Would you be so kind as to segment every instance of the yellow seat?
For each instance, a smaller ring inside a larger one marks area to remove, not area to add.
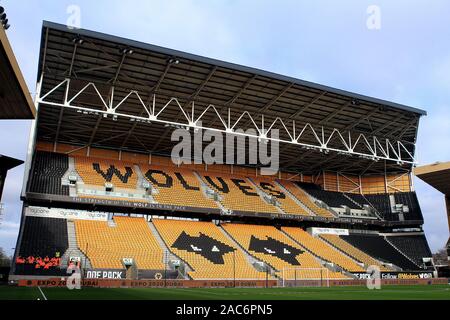
[[[324,267],[320,264],[316,258],[281,232],[272,226],[251,225],[228,223],[223,225],[224,229],[244,248],[251,254],[260,260],[265,262],[277,271],[278,276],[288,280],[297,279],[322,279],[326,277],[333,279],[347,279],[348,277],[343,274],[338,272],[326,271]],[[253,237],[263,242],[274,240],[282,244],[275,248],[267,244],[268,248],[262,245],[260,250],[250,246]],[[289,260],[280,258],[285,252],[284,250],[291,251]],[[283,254],[270,252],[276,252],[276,250],[282,250]],[[295,252],[300,252],[293,257],[292,257]]]
[[[309,209],[317,215],[319,216],[326,217],[330,217],[328,218],[334,217],[329,211],[317,205],[310,199],[309,195],[294,183],[290,181],[286,180],[280,180],[279,183],[281,184],[293,195]]]
[[[365,269],[348,257],[319,238],[314,237],[305,231],[299,228],[285,227],[281,228],[285,232],[296,241],[316,255],[327,261],[335,264],[339,266],[345,270],[351,272],[365,272]]]
[[[89,259],[93,268],[116,269],[123,269],[122,258],[133,258],[135,263],[139,269],[151,269],[159,270],[164,269],[163,255],[163,251],[152,234],[145,219],[141,218],[115,216],[114,219],[116,226],[109,226],[108,222],[102,221],[80,220],[75,220],[75,224],[77,243],[79,248]]]
[[[153,219],[153,222],[159,233],[172,252],[187,263],[194,270],[189,272],[189,276],[194,279],[264,279],[266,275],[262,272],[258,272],[249,262],[242,251],[238,248],[223,234],[221,230],[211,222],[181,221],[183,220],[167,220]],[[210,243],[214,243],[213,247]]]

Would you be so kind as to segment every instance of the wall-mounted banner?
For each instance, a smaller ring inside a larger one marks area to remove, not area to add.
[[[94,220],[101,221],[108,221],[108,213],[102,212],[97,212],[93,211],[93,212],[88,211],[67,209],[57,208],[50,208],[42,207],[30,206],[25,208],[25,212],[26,216],[41,217],[53,218],[70,219]]]
[[[433,277],[433,273],[431,272],[381,272],[381,279],[387,279],[385,280],[394,279],[406,279],[404,280],[411,279],[432,279]],[[353,273],[353,275],[357,276],[358,279],[369,279],[370,274],[364,273]]]
[[[312,227],[311,230],[311,232],[313,236],[321,234],[325,234],[342,235],[347,235],[349,234],[348,229],[344,229],[328,228],[322,228]]]
[[[88,279],[125,279],[126,277],[125,272],[122,270],[87,270],[85,278]]]

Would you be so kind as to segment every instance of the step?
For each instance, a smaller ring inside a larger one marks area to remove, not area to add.
[[[317,207],[317,201],[319,200],[312,196],[307,192],[299,186],[298,185],[294,183],[294,187],[295,187],[300,191],[298,192],[303,192],[308,198],[309,196],[310,201],[312,201]],[[333,216],[338,217],[339,217],[339,214],[330,207],[327,204],[325,209],[333,215]]]
[[[87,269],[91,269],[92,267],[91,263],[89,259],[78,247],[76,236],[75,223],[71,220],[67,220],[68,243],[68,248],[61,258],[61,265],[66,267],[71,256],[76,256],[80,257],[82,263],[82,267]]]
[[[194,270],[188,263],[173,253],[162,238],[152,221],[148,221],[147,224],[148,225],[151,232],[158,243],[160,247],[163,251],[164,252],[163,261],[165,263],[170,260],[180,260],[185,266],[186,277],[187,277],[187,273]]]
[[[253,267],[253,263],[257,262],[266,264],[267,265],[273,270],[275,271],[279,271],[267,262],[261,260],[254,256],[246,249],[231,236],[220,224],[218,227],[220,227],[219,228],[227,238],[239,248],[241,249],[241,250],[246,256],[248,260],[252,265]]]
[[[287,214],[283,209],[281,206],[274,205],[269,203],[265,200],[264,196],[271,196],[262,190],[258,184],[253,181],[253,179],[249,178],[247,178],[248,180],[253,186],[263,202],[273,206],[274,207],[275,207],[280,214]]]
[[[339,266],[323,258],[308,248],[304,246],[298,241],[292,237],[287,233],[284,231],[280,229],[279,231],[281,232],[297,244],[306,251],[313,255],[321,264],[323,266],[333,272],[340,272],[347,276],[352,278],[356,278],[356,276],[355,276],[346,270]],[[333,266],[328,265],[328,264],[332,264]]]
[[[210,187],[209,186],[196,171],[193,171],[194,176],[197,178],[201,186],[201,189],[203,194],[206,198],[211,199],[215,202],[218,207],[218,208],[222,210],[222,212],[229,212],[230,210],[224,206],[222,196],[217,191]],[[210,190],[215,192],[219,194],[219,200],[214,200],[206,194],[207,190]]]
[[[387,242],[397,251],[407,259],[415,265],[421,269],[422,269],[419,265],[403,252],[390,241],[389,240],[386,236],[383,236],[386,242]]]
[[[139,166],[138,165],[134,165],[134,170],[138,178],[137,180],[137,184],[136,189],[139,190],[140,190],[145,193],[145,191],[143,187],[142,187],[144,182],[147,182],[147,180],[144,176]],[[157,203],[157,202],[151,194],[145,194],[146,196],[145,198],[151,203]]]
[[[303,208],[305,212],[306,212],[311,216],[317,216],[314,212],[305,205],[293,194],[286,188],[280,183],[277,181],[275,181],[275,184],[286,194],[298,205],[302,208]]]

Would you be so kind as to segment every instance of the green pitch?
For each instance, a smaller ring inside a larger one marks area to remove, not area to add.
[[[341,287],[319,288],[200,288],[191,289],[169,288],[83,288],[79,290],[69,290],[65,288],[41,288],[42,292],[36,287],[14,287],[0,286],[0,300],[11,299],[21,299],[44,300],[79,299],[83,300],[98,299],[106,300],[145,299],[156,300],[160,299],[177,300],[294,300],[382,300],[398,299],[403,300],[425,299],[430,300],[450,300],[450,285],[425,285],[423,286],[385,286],[378,290],[369,290],[364,287]]]

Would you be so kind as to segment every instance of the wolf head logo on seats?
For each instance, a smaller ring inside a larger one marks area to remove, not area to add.
[[[277,257],[282,260],[293,265],[300,265],[297,259],[298,255],[303,253],[303,251],[279,241],[270,237],[264,240],[259,239],[253,236],[252,236],[250,241],[249,250],[265,254],[271,255]]]
[[[173,244],[172,247],[176,248],[180,250],[185,250],[189,252],[193,252],[198,254],[202,256],[212,262],[216,264],[224,264],[224,255],[235,250],[235,249],[202,233],[198,236],[191,236],[184,232],[181,233],[181,234]]]

